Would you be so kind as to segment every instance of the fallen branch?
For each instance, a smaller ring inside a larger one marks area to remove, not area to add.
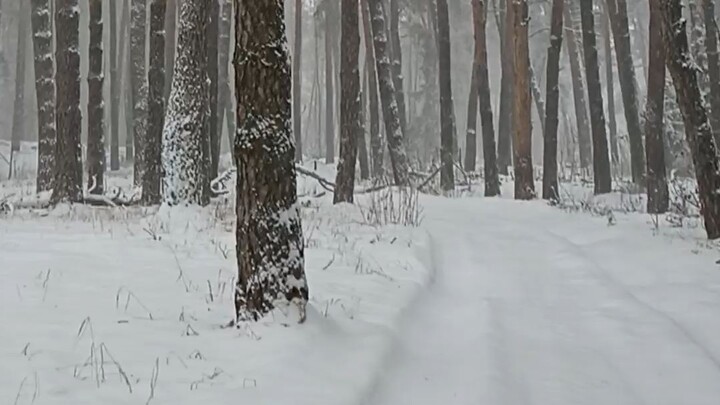
[[[305,176],[310,177],[318,181],[319,184],[328,191],[333,192],[336,186],[334,183],[322,177],[315,173],[300,166],[296,166],[296,171],[300,174]]]

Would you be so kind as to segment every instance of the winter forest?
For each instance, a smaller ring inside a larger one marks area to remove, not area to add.
[[[75,404],[326,404],[330,405],[517,404],[715,405],[720,397],[720,47],[716,0],[0,0],[0,403],[16,405]]]

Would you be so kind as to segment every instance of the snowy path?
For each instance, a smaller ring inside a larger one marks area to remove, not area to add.
[[[436,281],[426,297],[407,315],[398,333],[396,346],[364,402],[369,405],[477,404],[558,405],[597,404],[623,404],[674,405],[717,404],[720,392],[720,271],[711,252],[691,252],[696,242],[654,237],[648,227],[622,223],[609,228],[605,219],[564,213],[538,204],[520,204],[498,201],[457,200],[451,203],[432,200],[426,207],[426,226],[432,234]]]

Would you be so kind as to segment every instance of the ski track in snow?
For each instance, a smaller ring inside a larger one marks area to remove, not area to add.
[[[426,227],[431,231],[435,260],[436,282],[400,326],[392,354],[361,404],[373,405],[474,404],[651,404],[716,404],[720,393],[720,345],[717,340],[720,324],[712,315],[720,309],[718,291],[717,265],[707,256],[689,254],[687,246],[675,246],[662,237],[653,238],[646,228],[643,235],[621,226],[608,227],[602,219],[570,215],[536,203],[511,203],[504,201],[432,200],[426,207]]]

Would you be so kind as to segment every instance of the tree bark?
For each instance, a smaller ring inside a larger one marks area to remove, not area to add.
[[[167,0],[151,0],[150,7],[150,39],[148,81],[148,124],[144,155],[145,167],[143,181],[142,202],[146,205],[154,205],[162,202],[162,145],[165,105],[165,60],[165,21]]]
[[[400,13],[399,0],[390,0],[390,34],[393,76],[393,81],[396,93],[401,128],[404,136],[407,136],[407,113],[405,96],[404,91],[404,80],[402,70],[402,48],[400,38],[399,29]]]
[[[647,212],[651,214],[661,214],[667,212],[669,205],[669,193],[666,175],[664,143],[664,124],[663,126],[666,77],[666,52],[662,37],[662,15],[655,1],[650,1],[649,41],[649,59],[647,83],[647,98],[645,122],[647,175]]]
[[[57,141],[55,150],[56,172],[51,200],[53,204],[64,202],[81,202],[83,198],[82,182],[83,174],[81,154],[81,137],[82,119],[80,107],[80,66],[79,43],[79,9],[78,0],[58,0],[55,17],[56,31],[56,59],[57,63],[56,72],[56,94],[60,95],[56,103]]]
[[[361,118],[359,59],[360,44],[358,6],[358,0],[342,0],[341,17],[341,64],[340,68],[341,84],[341,102],[340,117],[341,129],[340,152],[334,197],[334,203],[353,202],[355,178],[355,170],[357,159],[357,141],[359,137],[363,136]]]
[[[487,0],[473,0],[473,5],[477,8],[473,12],[475,20],[479,18],[479,21],[475,21],[475,36],[476,48],[479,44],[478,60],[479,64],[478,69],[478,88],[479,104],[482,130],[485,186],[484,196],[488,197],[492,197],[500,195],[500,184],[498,172],[494,124],[488,68],[486,29],[487,21]]]
[[[616,116],[614,84],[614,77],[612,57],[612,45],[611,32],[608,6],[603,14],[603,28],[606,83],[608,118],[608,124],[612,165],[618,170],[620,166],[620,159],[618,145]]]
[[[513,99],[514,135],[513,139],[515,186],[515,199],[528,200],[535,198],[534,174],[532,158],[531,107],[532,103],[530,85],[530,67],[528,35],[528,9],[527,0],[512,0],[513,53],[514,75]]]
[[[393,170],[393,174],[396,185],[405,186],[409,184],[409,164],[406,154],[400,122],[396,97],[392,76],[392,71],[388,49],[385,19],[382,0],[368,0],[370,15],[372,23],[373,40],[376,59],[376,66],[379,84],[380,95],[391,163]]]
[[[710,85],[710,92],[709,96],[710,108],[710,121],[713,131],[716,146],[720,146],[720,60],[718,52],[718,31],[715,19],[715,7],[714,0],[703,0],[705,32],[706,32],[705,44],[707,56],[708,68],[708,74]]]
[[[325,119],[326,142],[325,159],[327,164],[334,163],[335,149],[335,104],[334,97],[335,93],[334,86],[335,78],[333,62],[333,41],[332,19],[335,18],[331,5],[334,2],[329,2],[325,10],[325,56],[326,102],[326,121]]]
[[[449,191],[454,189],[454,143],[453,130],[454,126],[453,117],[454,119],[451,74],[450,32],[449,15],[447,0],[437,0],[439,65],[439,78],[441,122],[440,121],[441,129],[441,159],[442,169],[440,173],[441,184],[442,190]]]
[[[219,39],[218,52],[219,58],[218,62],[219,90],[218,125],[222,128],[224,116],[225,118],[228,134],[228,140],[229,150],[232,151],[234,143],[235,125],[235,113],[233,110],[233,95],[231,89],[229,70],[230,47],[232,8],[232,0],[222,0],[221,7],[221,15],[219,23]]]
[[[628,21],[626,0],[606,0],[609,10],[611,25],[613,32],[618,69],[618,75],[620,82],[626,121],[630,146],[632,177],[634,183],[642,184],[645,176],[645,155],[638,109],[638,103],[636,85],[635,68],[632,56]]]
[[[570,63],[574,102],[578,139],[580,166],[582,169],[589,170],[592,165],[592,138],[590,132],[590,124],[588,116],[586,93],[586,89],[583,78],[583,67],[579,41],[575,33],[576,26],[572,9],[572,0],[566,0],[564,11],[564,15],[567,38],[566,44]]]
[[[167,0],[166,8],[165,37],[165,41],[166,45],[165,50],[165,81],[165,103],[167,104],[170,94],[174,70],[174,66],[176,53],[177,37],[177,22],[178,0]]]
[[[508,167],[512,164],[512,147],[511,143],[513,127],[513,119],[512,115],[513,107],[513,71],[512,28],[512,8],[509,3],[513,0],[501,0],[502,7],[499,21],[503,22],[503,26],[498,28],[502,31],[501,36],[502,47],[501,45],[502,73],[500,99],[498,137],[498,165],[500,174],[509,175]]]
[[[118,34],[117,5],[117,1],[109,1],[110,35],[110,101],[110,171],[118,171],[120,167],[119,152],[119,129],[120,107],[120,90],[118,49]]]
[[[55,111],[55,80],[53,48],[54,34],[52,26],[52,15],[50,9],[50,0],[33,0],[31,21],[33,32],[35,79],[36,96],[38,113],[38,168],[36,186],[36,191],[40,192],[52,189],[55,163],[56,132]]]
[[[295,138],[295,162],[302,162],[303,156],[302,131],[302,85],[302,24],[303,0],[295,0],[295,26],[293,64],[293,130]]]
[[[210,157],[208,178],[213,179],[217,177],[219,173],[220,147],[221,138],[220,133],[221,127],[218,120],[218,96],[219,92],[218,71],[218,52],[219,30],[219,21],[220,15],[219,0],[210,0],[209,11],[209,18],[207,26],[207,51],[208,63],[207,63],[209,82],[209,120],[208,125],[210,148]]]
[[[163,184],[163,202],[170,205],[190,204],[205,205],[209,203],[209,150],[208,121],[209,117],[209,91],[207,61],[207,26],[209,9],[204,0],[186,0],[181,3],[179,20],[178,45],[171,92],[163,132],[162,162],[164,171]]]
[[[603,100],[599,76],[598,59],[594,24],[593,5],[593,0],[580,0],[584,52],[588,93],[590,104],[590,113],[592,132],[594,183],[595,194],[602,194],[611,192],[612,188],[608,146],[606,134]]]
[[[25,57],[28,33],[28,24],[22,20],[27,14],[24,1],[20,6],[20,15],[18,23],[16,60],[15,83],[15,91],[13,120],[11,138],[11,147],[9,165],[9,178],[12,178],[14,173],[14,155],[20,151],[21,142],[25,131],[25,84],[26,72],[25,68],[26,56]]]
[[[146,71],[145,67],[146,61],[146,12],[147,0],[131,0],[130,42],[131,84],[133,111],[132,134],[132,142],[126,143],[132,148],[128,150],[126,155],[134,157],[134,185],[141,185],[144,170],[143,153],[147,127],[147,94]]]
[[[547,106],[545,120],[543,166],[543,199],[554,201],[559,199],[557,151],[558,147],[559,107],[559,65],[562,46],[563,24],[564,0],[553,0],[550,28],[550,44],[548,48],[546,90]]]
[[[238,280],[235,292],[235,308],[238,321],[257,320],[276,308],[295,306],[299,310],[301,323],[305,318],[305,309],[308,299],[308,287],[304,271],[304,247],[299,209],[296,193],[296,175],[294,163],[294,144],[291,131],[291,78],[282,0],[236,0],[236,35],[237,51],[235,55],[236,94],[238,98],[238,121],[240,125],[235,150],[238,165],[237,188],[237,244]],[[240,55],[258,55],[246,59]]]
[[[691,59],[690,54],[686,29],[686,22],[682,16],[680,0],[650,0],[659,5],[663,15],[663,36],[665,47],[668,53],[666,62],[674,83],[679,106],[681,110],[686,130],[687,140],[692,154],[698,186],[702,214],[704,218],[705,228],[709,239],[720,239],[720,175],[716,147],[707,113],[699,87],[696,68]]]
[[[380,132],[380,113],[378,89],[378,83],[374,45],[371,22],[369,12],[369,4],[368,0],[361,0],[362,13],[363,17],[363,27],[366,50],[366,56],[369,62],[367,71],[368,79],[368,86],[370,133],[370,137],[372,168],[371,172],[373,178],[381,178],[384,174],[384,170],[383,161],[384,157],[382,136]]]
[[[90,14],[89,29],[90,33],[89,44],[88,98],[87,166],[88,172],[88,192],[92,194],[104,194],[104,180],[106,159],[105,153],[104,130],[105,132],[104,114],[105,110],[104,105],[103,87],[104,83],[103,66],[103,33],[102,0],[89,0],[89,10]]]
[[[468,101],[465,150],[464,170],[468,172],[473,172],[476,170],[477,150],[477,125],[478,105],[479,69],[477,35],[476,33],[475,43],[475,51],[472,64],[470,85]],[[476,10],[473,10],[474,21],[476,18]],[[471,0],[474,8],[477,0]],[[473,26],[477,27],[478,23],[475,21]],[[475,28],[475,32],[477,32],[477,28]]]

